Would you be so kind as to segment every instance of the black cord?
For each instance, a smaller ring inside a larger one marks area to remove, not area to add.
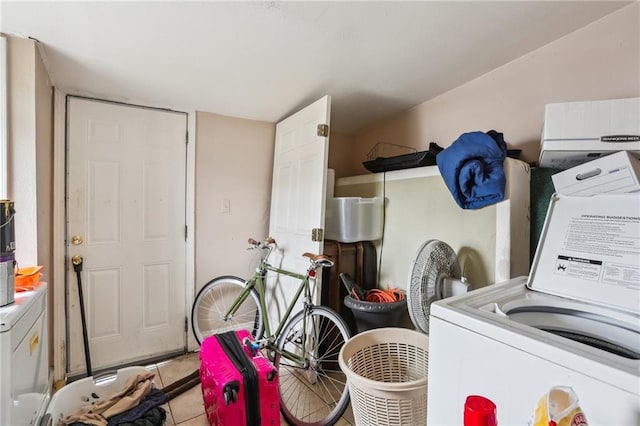
[[[382,235],[380,241],[380,253],[378,261],[377,279],[377,283],[376,287],[380,288],[380,278],[384,241],[385,230],[386,224],[386,170],[383,173],[383,212],[382,219],[383,223],[382,230]]]
[[[78,288],[79,303],[81,312],[81,316],[85,357],[86,366],[87,372],[87,376],[92,376],[92,367],[91,363],[89,345],[85,311],[81,277],[82,267],[82,260],[77,264],[73,264],[74,271],[76,272]]]

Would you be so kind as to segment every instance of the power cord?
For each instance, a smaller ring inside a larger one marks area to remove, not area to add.
[[[386,170],[383,173],[383,200],[382,223],[382,233],[380,241],[380,254],[378,260],[377,276],[377,280],[376,287],[380,287],[380,279],[382,260],[383,255],[384,239],[386,223]]]

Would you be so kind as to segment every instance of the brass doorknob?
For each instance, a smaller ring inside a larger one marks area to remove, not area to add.
[[[72,257],[72,264],[78,266],[76,265],[80,265],[83,261],[83,259],[81,256],[77,255],[76,255]]]
[[[73,235],[71,239],[71,243],[74,245],[79,245],[83,243],[83,239],[82,236],[78,235]]]

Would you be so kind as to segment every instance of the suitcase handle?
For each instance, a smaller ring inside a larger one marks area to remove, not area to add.
[[[259,349],[260,349],[260,345],[259,344],[252,341],[249,337],[245,337],[242,341],[242,344],[246,346],[248,349],[252,357],[254,357]]]

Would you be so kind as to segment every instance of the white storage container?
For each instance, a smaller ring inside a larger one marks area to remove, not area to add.
[[[579,102],[555,103],[546,105],[541,143],[541,150],[539,160],[540,167],[567,169],[618,151],[630,151],[636,156],[640,156],[640,98],[632,98]]]
[[[626,151],[621,151],[574,167],[552,175],[552,179],[556,192],[564,195],[587,196],[602,193],[623,193],[640,192],[640,160]]]
[[[359,197],[337,197],[327,199],[325,218],[325,239],[348,243],[359,241],[369,241],[381,239],[383,226],[383,219],[384,197],[365,198]]]

